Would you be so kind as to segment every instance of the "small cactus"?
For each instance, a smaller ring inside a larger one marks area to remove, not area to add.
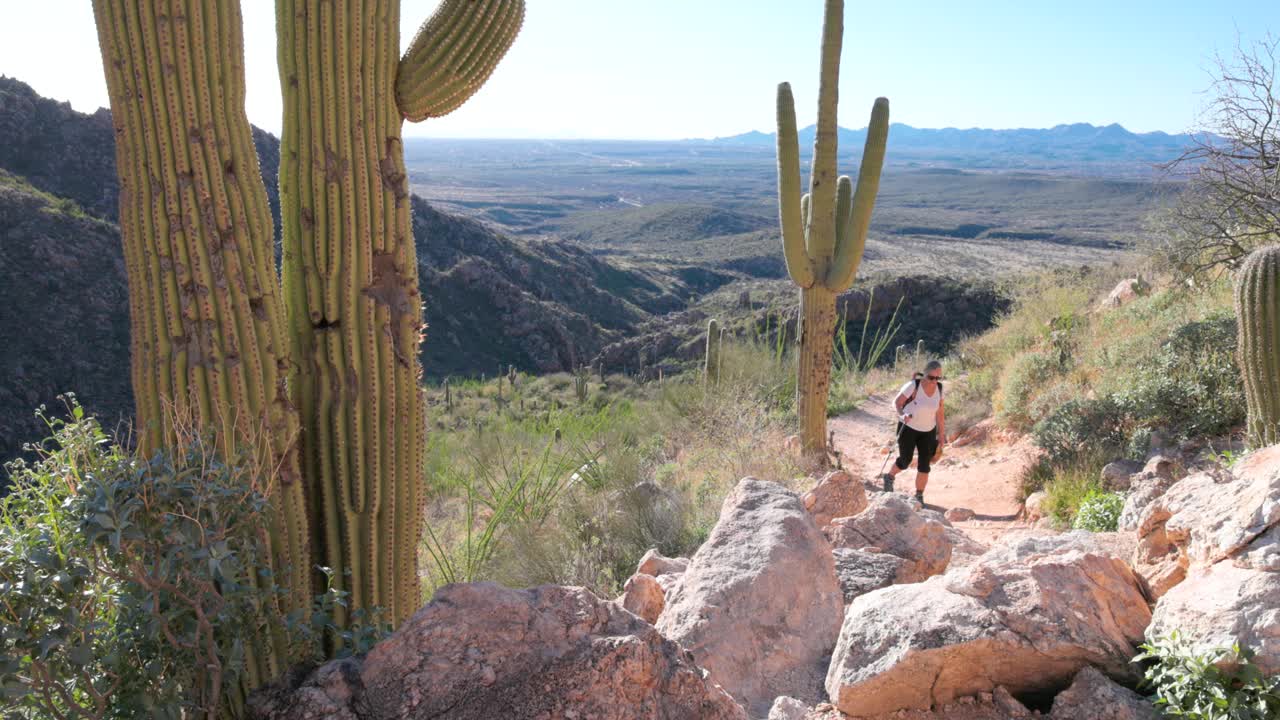
[[[451,412],[453,408],[451,389],[448,377],[442,383],[444,392],[446,409],[447,411]]]
[[[581,366],[574,372],[574,383],[575,395],[579,404],[585,404],[588,398],[589,380],[589,371],[585,366]]]
[[[704,366],[704,380],[707,385],[712,386],[718,384],[720,371],[721,331],[718,321],[713,318],[708,321],[706,339]]]
[[[1237,361],[1243,377],[1248,413],[1246,426],[1249,444],[1254,447],[1262,447],[1280,442],[1280,245],[1271,245],[1256,250],[1248,256],[1238,271],[1235,287],[1235,303],[1238,331]]]

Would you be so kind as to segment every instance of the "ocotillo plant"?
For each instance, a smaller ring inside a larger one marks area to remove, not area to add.
[[[721,340],[721,334],[718,321],[713,318],[708,321],[705,343],[704,374],[704,381],[709,387],[718,384],[719,379]]]
[[[1262,447],[1280,442],[1280,245],[1272,245],[1256,250],[1248,256],[1238,271],[1235,288],[1235,304],[1238,328],[1237,360],[1243,377],[1246,395],[1248,441],[1252,447]]]
[[[283,290],[276,284],[270,218],[244,107],[243,38],[238,0],[95,0],[94,8],[116,129],[121,224],[130,290],[132,374],[143,453],[161,449],[174,441],[166,413],[198,419],[226,451],[258,450],[278,469],[270,534],[274,558],[271,577],[290,587],[282,609],[304,609],[313,594],[313,566],[326,565],[353,609],[383,608],[394,623],[406,618],[420,603],[415,559],[421,513],[424,402],[418,388],[419,298],[400,130],[403,118],[420,119],[455,109],[478,88],[510,45],[523,20],[524,0],[444,0],[400,61],[398,0],[278,1],[279,67],[285,105],[281,160]],[[276,675],[291,658],[277,645],[250,649],[245,670],[252,685]]]
[[[888,132],[888,99],[880,98],[874,102],[855,192],[848,176],[836,177],[837,137],[837,90],[843,30],[843,0],[826,0],[823,28],[818,116],[809,194],[801,196],[800,156],[793,97],[789,83],[779,84],[777,98],[779,211],[786,264],[790,277],[800,288],[800,348],[797,389],[797,404],[803,452],[818,459],[825,448],[826,407],[832,367],[836,295],[850,287],[860,263],[880,178]]]

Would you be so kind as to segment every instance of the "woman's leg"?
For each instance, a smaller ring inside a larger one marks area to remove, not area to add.
[[[890,469],[889,474],[891,478],[895,478],[902,471],[909,467],[917,442],[917,432],[899,422],[898,447],[898,457]]]
[[[931,468],[931,461],[937,449],[937,428],[928,433],[919,433],[917,447],[919,458],[917,466],[916,489],[918,496],[926,489]]]

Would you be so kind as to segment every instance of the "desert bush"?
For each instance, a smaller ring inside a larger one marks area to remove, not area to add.
[[[1179,437],[1211,436],[1221,434],[1244,422],[1246,407],[1238,369],[1235,364],[1236,328],[1234,317],[1219,313],[1207,319],[1190,322],[1175,328],[1159,351],[1137,363],[1127,390],[1118,393],[1116,400],[1133,419],[1134,424],[1164,429]]]
[[[1099,477],[1103,462],[1096,457],[1078,456],[1069,463],[1056,465],[1047,463],[1037,472],[1028,473],[1032,475],[1039,474],[1043,484],[1038,489],[1044,490],[1047,496],[1043,506],[1047,516],[1053,519],[1055,525],[1062,528],[1071,527],[1082,507],[1089,498],[1103,493]]]
[[[1035,423],[1030,406],[1035,394],[1058,370],[1058,363],[1046,352],[1032,349],[1020,352],[1007,364],[1001,375],[994,402],[998,418],[1008,426],[1018,429],[1026,429]]]
[[[1109,396],[1093,399],[1072,400],[1063,404],[1034,426],[1031,433],[1037,445],[1045,450],[1049,462],[1056,464],[1070,464],[1085,456],[1094,455],[1115,457],[1123,454],[1127,447],[1129,438],[1128,425],[1129,419],[1122,406]]]
[[[1125,499],[1123,494],[1090,490],[1080,502],[1072,523],[1072,528],[1094,532],[1112,532],[1117,530],[1119,518],[1124,506]]]
[[[1190,643],[1175,634],[1141,646],[1142,652],[1133,661],[1145,664],[1144,683],[1155,691],[1155,703],[1165,715],[1200,720],[1264,720],[1280,717],[1280,677],[1265,677],[1252,661],[1253,652],[1237,645],[1229,649],[1221,648],[1207,652],[1199,651]]]
[[[228,463],[197,441],[172,454],[138,460],[109,441],[96,422],[72,403],[70,420],[47,420],[52,432],[35,462],[11,464],[12,491],[0,504],[0,681],[0,692],[19,717],[109,718],[215,716],[239,711],[243,689],[271,679],[254,676],[245,654],[263,640],[300,648],[304,657],[312,655],[326,626],[322,611],[310,617],[283,618],[273,610],[280,589],[266,573],[268,505],[265,483],[271,480],[252,463]]]

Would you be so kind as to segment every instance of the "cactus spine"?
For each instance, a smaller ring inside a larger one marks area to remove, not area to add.
[[[779,215],[788,274],[801,290],[800,348],[797,401],[803,452],[810,457],[820,456],[825,447],[826,410],[834,341],[836,295],[850,288],[860,263],[880,178],[888,132],[888,100],[878,97],[873,106],[856,191],[847,175],[836,179],[837,123],[836,117],[839,64],[843,30],[843,0],[826,0],[823,29],[818,117],[809,193],[802,196],[798,136],[792,92],[789,83],[780,83],[777,94]]]
[[[1255,448],[1280,443],[1280,244],[1257,249],[1247,257],[1238,272],[1235,288],[1235,303],[1238,327],[1238,344],[1237,359],[1244,381],[1248,413],[1247,430],[1249,444]]]
[[[717,320],[713,318],[708,321],[705,343],[704,376],[705,381],[708,386],[717,385],[719,380],[720,357],[722,333]]]

